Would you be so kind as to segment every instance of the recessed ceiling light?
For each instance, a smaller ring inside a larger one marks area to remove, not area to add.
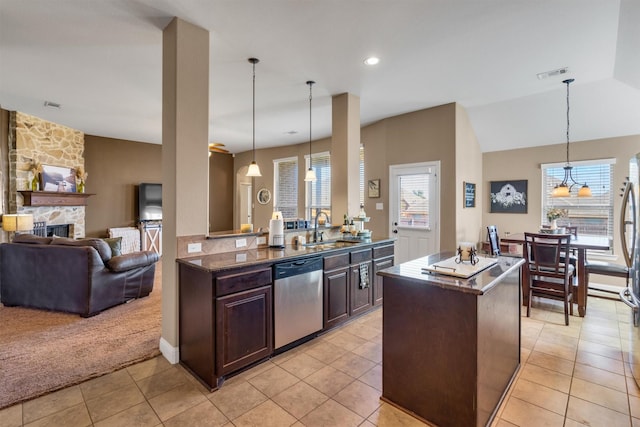
[[[59,109],[61,108],[61,104],[50,101],[44,101],[44,106],[47,107]]]
[[[380,59],[377,57],[372,56],[365,59],[364,62],[367,65],[375,65],[379,63]]]
[[[537,78],[540,80],[568,73],[568,67],[564,67],[557,69],[540,73],[537,74]]]

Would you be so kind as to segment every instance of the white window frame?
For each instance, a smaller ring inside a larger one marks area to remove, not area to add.
[[[550,194],[554,183],[562,179],[558,170],[554,181],[548,180],[547,170],[553,168],[563,169],[566,163],[549,163],[541,164],[541,225],[548,222],[546,215],[548,209],[554,207],[562,209],[568,209],[570,217],[572,212],[588,216],[589,211],[607,211],[606,236],[613,242],[615,218],[614,208],[615,203],[614,198],[615,188],[613,180],[616,158],[605,158],[583,161],[576,161],[571,163],[574,178],[581,183],[584,179],[592,190],[593,198],[582,198],[576,197],[577,190],[575,186],[572,197],[551,198]],[[609,165],[610,169],[608,179],[603,177],[598,184],[576,172],[580,168],[597,165]],[[585,232],[584,229],[578,229],[578,235],[604,235],[601,233],[593,233]],[[567,225],[572,221],[561,217],[558,221],[559,225]],[[590,251],[603,254],[611,254],[613,251]],[[598,203],[598,199],[608,199],[608,203]],[[580,225],[574,222],[570,225]],[[603,190],[602,185],[606,185]]]

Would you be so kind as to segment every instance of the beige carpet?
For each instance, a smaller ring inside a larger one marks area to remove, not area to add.
[[[161,266],[158,262],[153,292],[147,297],[109,309],[91,318],[83,318],[77,315],[51,312],[25,308],[0,306],[0,409],[43,394],[99,376],[159,354],[159,341],[161,334]]]

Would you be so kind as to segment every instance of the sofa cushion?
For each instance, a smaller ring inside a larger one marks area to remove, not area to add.
[[[41,244],[50,244],[53,238],[49,237],[44,237],[31,234],[16,234],[13,239],[13,243]]]
[[[88,238],[75,240],[70,238],[59,237],[53,239],[51,243],[56,245],[75,246],[90,246],[94,248],[98,253],[105,264],[112,256],[111,249],[108,244],[101,239],[97,238]]]
[[[150,251],[139,251],[111,258],[107,263],[108,268],[115,272],[120,272],[130,270],[135,268],[142,267],[153,264],[159,260],[159,256],[157,253]]]
[[[122,242],[122,237],[115,237],[111,238],[105,238],[101,239],[103,240],[108,244],[111,249],[111,257],[123,255],[122,254],[121,246]]]

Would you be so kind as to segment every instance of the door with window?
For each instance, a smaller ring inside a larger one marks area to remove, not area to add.
[[[390,223],[391,237],[396,237],[395,254],[395,263],[397,264],[434,253],[439,252],[439,176],[440,162],[434,162],[390,166]]]

